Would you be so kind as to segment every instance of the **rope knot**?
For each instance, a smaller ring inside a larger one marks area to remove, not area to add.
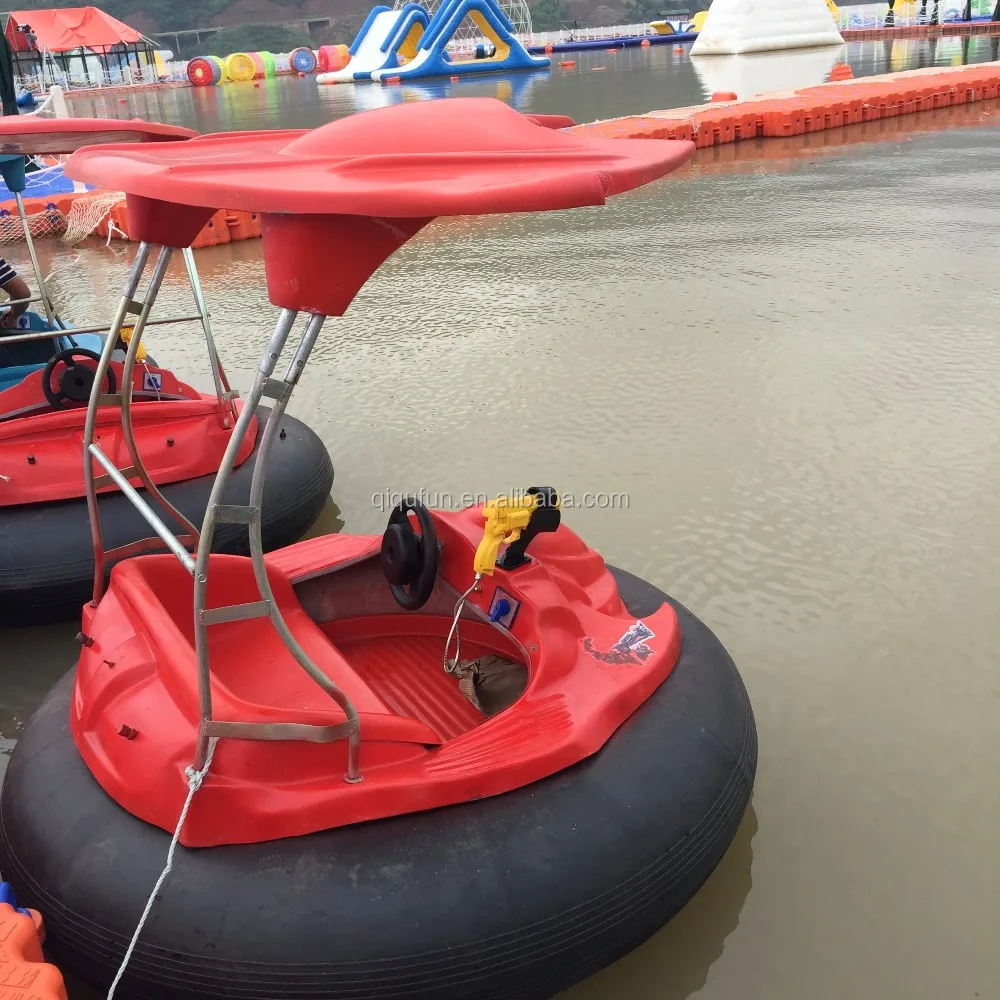
[[[195,770],[193,767],[187,766],[184,771],[185,775],[188,779],[188,784],[189,790],[193,793],[199,790],[207,773],[207,769],[200,771]]]

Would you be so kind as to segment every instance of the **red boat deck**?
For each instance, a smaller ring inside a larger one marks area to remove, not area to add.
[[[351,668],[393,713],[419,720],[435,732],[442,742],[455,738],[482,723],[486,717],[461,693],[454,677],[444,672],[442,635],[447,633],[451,620],[422,616],[374,616],[370,618],[331,622],[322,629],[340,651]],[[463,623],[463,654],[470,659],[497,651],[497,633],[478,623]],[[408,630],[407,634],[394,633],[402,623]],[[476,634],[490,641],[475,641]],[[504,655],[517,655],[512,649]]]

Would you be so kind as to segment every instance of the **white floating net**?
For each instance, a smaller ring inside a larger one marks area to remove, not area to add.
[[[95,232],[107,218],[109,227],[108,240],[115,234],[115,229],[123,238],[126,234],[120,230],[110,218],[112,209],[125,198],[124,193],[119,191],[95,190],[74,199],[66,220],[66,227],[62,239],[67,244],[74,245]]]
[[[30,231],[32,238],[57,235],[65,230],[66,224],[66,219],[60,211],[54,210],[31,214],[27,216]],[[25,241],[24,227],[20,218],[15,212],[7,215],[0,216],[0,244],[9,244]]]
[[[125,199],[124,192],[97,190],[74,198],[67,215],[55,207],[27,215],[28,228],[33,239],[61,235],[63,242],[69,245],[75,245],[94,233],[107,221],[109,241],[112,236],[128,237],[111,218],[112,209]],[[18,213],[0,215],[0,244],[10,244],[24,241],[24,227]]]

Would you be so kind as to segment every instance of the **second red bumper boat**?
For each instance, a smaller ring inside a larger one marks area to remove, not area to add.
[[[38,290],[31,302],[41,301],[46,317],[31,316],[30,329],[0,330],[0,625],[29,625],[76,618],[84,602],[100,597],[109,569],[118,559],[167,544],[160,538],[144,541],[148,521],[125,494],[140,489],[159,503],[171,532],[180,536],[179,545],[196,545],[212,485],[242,405],[228,383],[215,344],[191,249],[180,249],[193,297],[193,312],[183,316],[150,315],[174,251],[162,252],[140,297],[139,278],[149,259],[150,246],[140,248],[118,309],[109,363],[103,367],[95,406],[87,410],[109,324],[87,329],[72,328],[58,316],[47,294],[21,201],[25,156],[46,153],[65,154],[89,145],[178,143],[197,134],[189,130],[140,120],[0,118],[1,167],[16,195]],[[300,421],[285,415],[265,488],[266,510],[261,529],[264,548],[271,549],[298,540],[316,520],[328,498],[333,478],[332,462],[320,439]],[[153,362],[139,343],[143,328],[181,322],[201,324],[215,391],[204,394]],[[257,460],[259,419],[269,412],[262,406],[248,423],[225,495],[228,503],[246,502]],[[224,525],[214,536],[215,551],[247,553],[246,531]],[[80,441],[98,442],[111,467],[81,462]],[[137,330],[136,349],[129,353],[128,342]]]

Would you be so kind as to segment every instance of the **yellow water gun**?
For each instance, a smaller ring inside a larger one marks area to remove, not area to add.
[[[121,327],[120,336],[126,347],[130,344],[134,331],[134,324]],[[137,361],[143,362],[147,355],[145,345],[140,342],[137,351]]]
[[[497,564],[503,569],[510,570],[529,562],[525,550],[533,538],[542,531],[555,531],[561,520],[559,496],[552,487],[530,487],[523,497],[500,497],[486,503],[483,511],[485,520],[484,533],[475,555],[474,568],[477,575],[492,574]],[[502,543],[508,543],[508,548],[500,558],[499,550]]]

